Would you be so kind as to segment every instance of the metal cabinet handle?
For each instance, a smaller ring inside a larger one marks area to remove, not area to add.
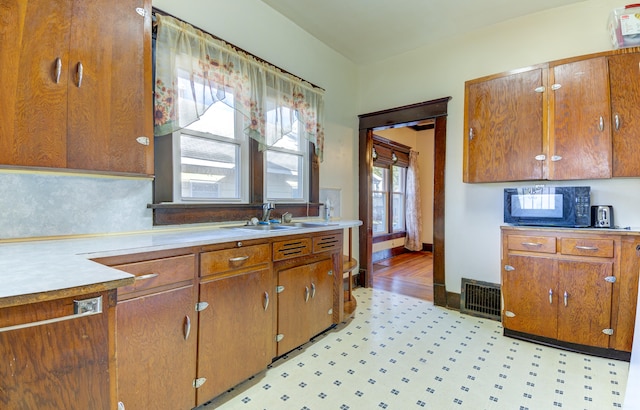
[[[60,57],[56,58],[55,78],[55,84],[59,83],[61,75],[62,69],[62,62]]]
[[[191,329],[191,321],[189,316],[187,315],[185,316],[184,325],[184,340],[187,340],[189,337]]]
[[[264,304],[264,310],[266,311],[269,305],[269,296],[268,292],[265,291],[264,294],[264,301],[263,306]]]
[[[551,289],[549,289],[549,303],[552,304],[553,302],[553,290]]]
[[[542,246],[542,243],[528,242],[522,242],[522,245],[525,246],[538,247]]]
[[[80,88],[82,84],[83,78],[83,64],[80,62],[78,62],[77,69],[77,87]]]
[[[617,114],[616,113],[614,117],[615,129],[617,131],[619,131],[620,127],[621,124],[619,115]]]
[[[600,249],[598,247],[588,246],[582,246],[576,245],[576,249],[583,250],[596,251]]]
[[[469,140],[473,140],[474,136],[474,131],[472,127],[470,127],[469,130]]]
[[[559,89],[563,86],[560,84],[556,83],[552,85],[551,88],[554,91]]]
[[[563,296],[564,302],[564,303],[565,308],[568,304],[568,296],[569,296],[567,292],[565,291]]]
[[[4,327],[0,327],[0,333],[10,331],[23,329],[56,323],[93,315],[100,314],[103,312],[102,305],[102,296],[97,297],[84,300],[74,300],[74,309],[77,313],[69,315],[20,324]],[[82,310],[83,302],[86,304]]]
[[[231,258],[228,260],[231,262],[239,262],[244,261],[249,259],[249,256],[239,256],[241,257],[237,257]]]
[[[134,280],[137,281],[150,279],[159,276],[159,274],[157,273],[149,273],[151,274],[139,275],[141,276],[136,276]]]
[[[311,292],[311,298],[314,298],[316,293],[316,287],[314,283],[312,283],[311,286],[312,291]]]
[[[310,291],[308,286],[306,286],[305,289],[305,302],[307,302],[309,298],[310,294]]]
[[[598,127],[599,127],[599,131],[603,131],[604,129],[604,119],[601,115],[599,118],[599,122]]]

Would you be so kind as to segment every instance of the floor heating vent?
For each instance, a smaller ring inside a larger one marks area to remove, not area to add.
[[[500,285],[491,283],[462,278],[462,287],[460,305],[461,305],[460,312],[499,321],[501,320],[501,298]]]

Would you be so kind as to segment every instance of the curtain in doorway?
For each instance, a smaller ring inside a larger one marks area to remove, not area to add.
[[[405,248],[412,251],[422,251],[421,235],[422,225],[422,217],[420,211],[421,207],[419,175],[418,156],[418,152],[411,150],[409,156],[409,166],[407,170],[406,193],[406,227]]]

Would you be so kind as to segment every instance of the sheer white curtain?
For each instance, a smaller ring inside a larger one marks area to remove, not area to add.
[[[298,132],[315,145],[317,155],[322,159],[324,136],[324,91],[281,70],[233,47],[227,43],[170,16],[157,15],[158,20],[155,59],[155,135],[164,135],[181,129],[195,121],[216,101],[227,103],[226,93],[233,93],[233,108],[246,118],[245,135],[259,142],[262,150],[274,144],[281,138],[292,131],[294,119],[290,113],[294,112],[300,124]]]
[[[411,150],[409,156],[409,166],[407,170],[406,193],[406,227],[405,248],[412,251],[418,251],[422,250],[421,234],[422,228],[422,222],[420,192],[419,173],[418,156],[418,152]]]

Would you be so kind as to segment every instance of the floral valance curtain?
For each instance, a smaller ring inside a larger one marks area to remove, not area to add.
[[[258,142],[262,150],[274,144],[283,136],[291,132],[296,118],[299,122],[298,132],[315,145],[316,153],[322,160],[324,140],[324,108],[323,91],[256,58],[177,19],[167,16],[157,15],[157,30],[155,64],[155,136],[165,135],[185,127],[197,120],[214,102],[221,101],[232,105],[227,93],[233,94],[233,107],[246,118],[245,134]]]

